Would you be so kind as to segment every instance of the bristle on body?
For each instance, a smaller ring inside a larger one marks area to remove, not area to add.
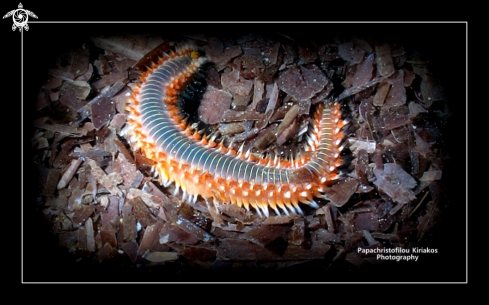
[[[259,158],[252,154],[215,142],[215,137],[203,135],[195,128],[196,122],[187,122],[179,106],[182,100],[195,100],[195,96],[190,95],[188,90],[202,66],[208,60],[190,46],[184,46],[171,53],[162,57],[153,67],[141,76],[141,84],[135,89],[127,107],[129,112],[127,128],[123,131],[134,149],[140,149],[145,156],[155,162],[155,167],[161,184],[167,186],[174,182],[176,191],[181,189],[185,200],[195,202],[199,195],[212,204],[235,204],[248,210],[253,207],[260,215],[269,216],[272,209],[276,214],[302,213],[301,204],[317,207],[314,197],[320,197],[328,184],[339,178],[338,170],[343,164],[341,153],[344,147],[344,138],[343,129],[345,122],[342,118],[339,103],[321,103],[317,106],[308,135],[308,153],[291,160],[282,160],[278,158]],[[203,78],[198,78],[196,82],[201,82]]]

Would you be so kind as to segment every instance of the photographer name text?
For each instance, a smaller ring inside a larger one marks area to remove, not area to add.
[[[438,249],[434,248],[424,247],[402,248],[401,247],[389,248],[363,248],[359,247],[357,253],[364,255],[373,256],[375,255],[378,260],[390,260],[399,262],[400,261],[418,261],[420,255],[415,254],[434,254],[438,253]]]

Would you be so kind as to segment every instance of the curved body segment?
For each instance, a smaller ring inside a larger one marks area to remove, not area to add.
[[[134,149],[140,148],[143,154],[154,161],[162,184],[166,185],[173,183],[182,190],[187,200],[195,200],[199,195],[218,204],[236,204],[249,210],[250,206],[269,217],[269,207],[278,214],[292,212],[302,213],[299,203],[317,206],[313,198],[322,195],[328,183],[337,178],[337,167],[342,164],[341,155],[343,135],[341,130],[344,124],[338,103],[328,105],[322,103],[318,105],[313,119],[312,150],[307,157],[300,157],[294,162],[261,158],[226,147],[194,131],[180,118],[177,103],[179,94],[183,92],[206,59],[189,47],[184,47],[169,55],[164,57],[149,71],[142,75],[141,84],[134,92],[128,107],[130,113],[128,121],[129,133],[133,136],[131,141]]]

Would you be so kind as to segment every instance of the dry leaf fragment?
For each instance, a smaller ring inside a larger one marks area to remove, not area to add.
[[[214,52],[210,51],[208,55],[209,55],[209,60],[215,63],[217,71],[220,71],[225,68],[227,63],[233,58],[241,54],[242,54],[242,50],[240,46],[236,45],[235,45],[228,48],[227,48],[222,52]]]
[[[380,75],[384,77],[388,77],[394,73],[395,69],[391,52],[391,48],[389,44],[388,43],[384,43],[375,46],[376,56],[377,54],[376,59],[377,68],[379,72]]]
[[[265,248],[250,241],[238,239],[225,238],[220,241],[220,246],[216,248],[216,257],[220,260],[250,260],[271,259],[273,252]]]
[[[163,204],[163,200],[154,195],[146,193],[139,189],[131,188],[125,197],[129,200],[131,200],[139,197],[147,206],[152,208],[159,209]]]
[[[423,182],[429,182],[433,181],[440,180],[442,176],[442,171],[440,170],[430,170],[425,172],[424,172],[422,176],[419,180]]]
[[[350,179],[342,181],[335,184],[331,187],[327,189],[324,195],[324,198],[329,200],[336,206],[340,207],[344,205],[350,198],[355,192],[358,187],[359,183],[356,179]]]
[[[142,255],[147,251],[151,249],[155,240],[158,241],[159,239],[159,233],[163,225],[162,221],[157,221],[155,224],[148,226],[144,232],[144,234],[139,246],[138,252],[138,256]]]
[[[108,243],[109,244],[113,247],[115,247],[117,246],[116,231],[113,229],[102,229],[100,232],[100,233],[103,245],[104,244]]]
[[[198,261],[203,261],[215,258],[216,254],[216,250],[211,246],[204,244],[203,244],[195,246],[189,245],[180,250],[179,251],[179,255],[185,257],[186,259]]]
[[[412,118],[416,117],[419,113],[426,113],[428,112],[423,106],[418,103],[414,102],[410,102],[408,105],[409,111],[409,116]]]
[[[240,74],[239,66],[232,71],[233,72],[223,74],[221,77],[221,81],[223,89],[235,95],[246,96],[250,93],[253,85],[253,81],[243,78]]]
[[[53,196],[55,192],[57,184],[59,180],[61,175],[61,171],[56,169],[46,169],[44,167],[40,168],[42,171],[42,175],[40,175],[40,179],[42,179],[41,184],[39,185],[43,185],[43,195],[48,196]]]
[[[304,244],[306,237],[306,229],[304,218],[300,218],[302,219],[298,219],[294,220],[294,224],[291,229],[291,231],[289,237],[289,241],[294,244],[300,246]]]
[[[298,47],[299,51],[299,56],[302,62],[306,64],[314,62],[317,58],[318,57],[317,50],[317,49],[313,44],[309,43],[300,43]]]
[[[136,218],[141,224],[144,228],[152,224],[156,221],[156,217],[152,215],[148,208],[148,206],[144,204],[143,200],[139,197],[137,197],[127,201],[131,204],[133,208],[133,213]]]
[[[232,101],[232,96],[229,92],[215,88],[212,86],[208,86],[206,91],[203,96],[198,110],[199,115],[199,119],[205,123],[209,124],[213,124],[221,122],[225,111],[229,109]]]
[[[86,220],[85,224],[86,234],[87,241],[86,239],[87,250],[91,252],[94,252],[95,250],[95,239],[94,234],[93,221],[91,217],[90,217]]]
[[[316,65],[310,65],[307,67],[299,66],[295,65],[290,68],[279,76],[278,83],[279,88],[299,101],[309,99],[322,90],[328,84],[328,80],[322,71]]]
[[[64,188],[69,182],[73,177],[76,172],[83,161],[81,158],[79,158],[73,160],[68,168],[64,173],[61,178],[57,186],[57,190]]]
[[[116,186],[124,181],[119,173],[111,173],[110,175],[106,175],[104,171],[98,166],[94,160],[87,158],[87,162],[91,167],[91,173],[98,183],[102,185],[113,195],[117,195],[121,198],[123,196],[122,191]]]
[[[404,70],[397,70],[386,80],[391,86],[385,99],[384,108],[381,110],[384,111],[390,109],[391,107],[395,107],[405,105],[407,98],[406,93],[406,89],[403,85],[404,75]]]
[[[178,254],[175,252],[149,252],[144,258],[149,261],[154,262],[159,262],[172,261],[178,259]]]
[[[80,224],[80,225],[86,221],[89,217],[94,212],[95,208],[93,205],[86,205],[80,204],[76,210],[72,218],[72,221],[76,224]]]
[[[113,53],[121,54],[127,58],[137,61],[141,59],[146,54],[163,42],[162,38],[156,35],[139,35],[135,34],[133,35],[115,35],[92,37],[91,39],[95,46]]]
[[[137,239],[137,223],[136,218],[132,211],[132,204],[127,203],[122,206],[122,216],[119,227],[118,237],[122,236],[124,241],[131,241]]]
[[[265,225],[261,226],[257,226],[248,231],[242,237],[271,250],[278,253],[283,253],[287,246],[287,238],[291,229],[291,228],[287,226],[277,225]]]
[[[368,153],[374,153],[376,149],[376,142],[372,140],[371,141],[359,139],[360,138],[350,138],[352,137],[348,138],[349,143],[349,147],[352,152],[356,154],[361,150],[365,150]]]
[[[391,86],[388,82],[381,82],[377,88],[377,91],[374,98],[373,103],[374,106],[381,106],[383,105]]]
[[[413,177],[406,172],[398,165],[394,163],[385,163],[383,169],[374,168],[373,171],[376,178],[374,184],[382,191],[388,195],[396,202],[403,204],[407,203],[415,198],[415,194],[412,190],[417,184]]]
[[[212,241],[214,241],[215,238],[204,230],[196,225],[192,222],[185,218],[180,215],[172,215],[172,223],[183,230],[184,231],[196,237],[205,242]]]
[[[37,128],[51,131],[56,132],[64,133],[72,137],[79,137],[87,135],[87,131],[86,130],[82,128],[78,128],[71,125],[53,124],[51,124],[41,123],[37,121],[33,121],[33,125]]]
[[[90,85],[88,82],[80,80],[76,80],[78,81],[64,81],[59,90],[60,90],[61,95],[71,94],[76,98],[80,100],[85,100],[90,93],[91,89]]]
[[[421,77],[421,82],[420,87],[422,95],[423,101],[426,107],[430,107],[434,101],[445,100],[445,92],[439,81],[434,77],[430,67],[425,64],[413,64],[413,72]]]
[[[373,53],[368,56],[361,62],[357,65],[357,69],[354,75],[352,83],[352,87],[359,87],[364,85],[370,81],[372,77],[373,73],[374,53]]]
[[[133,263],[135,263],[137,258],[138,247],[138,243],[135,241],[131,241],[123,244],[122,243],[122,248],[125,253],[126,253]]]
[[[340,238],[338,235],[323,228],[320,228],[315,231],[314,232],[313,236],[316,242],[326,243],[331,244],[335,244],[340,242]]]
[[[109,97],[104,97],[99,99],[91,105],[91,112],[92,122],[96,130],[98,130],[109,123],[115,113],[114,103]]]

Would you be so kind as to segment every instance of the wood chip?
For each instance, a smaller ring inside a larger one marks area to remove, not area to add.
[[[295,221],[294,219],[294,224],[291,229],[291,231],[289,235],[289,242],[298,246],[300,246],[304,244],[306,239],[306,228],[304,219],[296,219]]]
[[[302,43],[298,45],[299,53],[299,57],[305,65],[306,64],[311,63],[315,61],[316,60],[318,55],[317,54],[316,47],[313,45],[309,43]]]
[[[221,122],[223,118],[225,111],[229,109],[232,101],[232,96],[229,92],[215,88],[209,85],[202,98],[198,111],[200,119],[204,122],[208,124],[215,124]]]
[[[125,203],[122,208],[122,217],[121,222],[119,226],[119,235],[122,235],[122,240],[129,242],[135,240],[137,237],[137,221],[135,216],[133,212],[133,206],[129,203]]]
[[[73,177],[76,172],[83,161],[83,160],[79,158],[80,159],[75,159],[71,162],[69,167],[66,170],[62,176],[57,186],[57,190],[64,188],[69,182]]]
[[[85,136],[87,135],[87,131],[85,129],[72,126],[57,124],[53,124],[39,123],[35,121],[34,120],[33,124],[36,128],[62,133],[72,136],[77,137]]]
[[[43,195],[48,196],[53,196],[55,191],[61,175],[61,171],[54,169],[50,169],[52,170],[47,170],[47,175],[45,180],[45,184],[43,186]]]
[[[279,76],[278,85],[280,89],[299,101],[309,99],[322,90],[328,82],[327,78],[321,70],[314,65],[311,65],[306,68],[301,66],[293,66]]]
[[[91,118],[95,128],[97,130],[108,124],[114,115],[115,114],[114,103],[109,97],[104,97],[99,99],[91,105]]]
[[[429,170],[431,171],[424,172],[422,176],[419,180],[422,182],[428,182],[433,181],[440,180],[442,176],[442,171],[438,170]]]
[[[91,172],[93,176],[97,181],[99,183],[105,187],[111,194],[115,195],[122,196],[122,191],[116,186],[124,181],[123,180],[119,173],[113,173],[107,176],[104,171],[98,166],[94,160],[87,158],[87,162],[91,167]]]
[[[376,93],[373,101],[373,105],[378,106],[382,106],[389,91],[391,86],[390,84],[386,82],[381,82],[377,88],[377,92]]]
[[[96,248],[95,243],[94,233],[93,222],[92,218],[89,217],[86,221],[85,224],[86,235],[87,239],[86,243],[87,247],[87,250],[91,252],[94,252]]]
[[[111,247],[116,247],[117,245],[117,240],[115,234],[115,230],[111,229],[103,229],[105,230],[101,230],[100,234],[101,234],[102,243],[105,244],[107,243],[111,245]]]
[[[178,215],[179,216],[176,216],[172,217],[172,223],[173,223],[180,228],[186,232],[192,235],[205,242],[213,241],[214,237],[190,221]]]
[[[91,90],[90,84],[88,82],[80,80],[76,80],[78,81],[64,81],[59,90],[62,95],[71,94],[76,98],[80,100],[85,100],[89,94]]]
[[[430,107],[434,101],[444,100],[446,99],[445,95],[445,91],[438,80],[434,77],[430,67],[425,64],[419,65],[421,64],[414,64],[413,67],[413,72],[421,77],[421,83],[420,88],[422,95],[423,101],[426,107]]]
[[[163,223],[161,221],[157,221],[155,224],[148,226],[144,232],[143,238],[140,242],[138,252],[138,256],[142,256],[144,254],[152,248],[154,241],[159,242],[159,233],[162,227],[163,227]]]
[[[164,41],[159,36],[141,35],[114,35],[112,36],[95,36],[91,38],[92,42],[98,47],[106,50],[113,53],[117,53],[122,55],[130,59],[137,61],[150,51],[156,47]]]
[[[327,189],[324,195],[324,198],[329,200],[336,206],[340,207],[347,203],[351,196],[356,190],[359,184],[358,180],[352,179],[348,179],[340,182]]]
[[[136,218],[141,224],[144,228],[148,226],[153,224],[156,220],[156,216],[155,218],[148,209],[148,208],[144,203],[139,197],[135,197],[127,202],[132,205],[133,209],[133,212]]]
[[[375,46],[377,68],[380,75],[384,77],[388,77],[394,73],[395,69],[391,53],[391,48],[389,44],[387,43],[383,43]]]
[[[134,264],[136,262],[138,249],[138,245],[136,241],[132,241],[130,242],[129,242],[122,244],[122,248],[123,250],[131,260]]]
[[[159,262],[172,261],[178,259],[178,254],[174,252],[149,252],[145,257],[146,260],[153,262]]]
[[[156,196],[151,194],[145,193],[139,189],[131,188],[127,194],[126,197],[129,201],[135,198],[140,198],[148,207],[158,209],[163,205],[164,201]]]
[[[95,209],[95,207],[90,205],[91,206],[83,205],[79,205],[75,212],[73,217],[72,219],[75,224],[79,224],[80,225],[86,221],[91,216]]]
[[[407,97],[406,96],[406,90],[403,84],[403,70],[398,70],[390,76],[386,81],[391,84],[391,86],[387,95],[385,98],[385,106],[382,111],[388,110],[392,107],[396,107],[401,106],[406,104]]]
[[[375,168],[373,171],[375,175],[376,179],[374,183],[381,190],[387,194],[396,202],[400,203],[405,204],[414,199],[415,196],[412,190],[417,184],[415,180],[398,165],[393,163],[386,163],[383,170]]]
[[[179,251],[179,254],[184,257],[191,260],[200,261],[205,261],[216,257],[216,253],[215,249],[211,246],[210,247],[206,247],[201,245],[193,246],[191,245],[186,247]]]
[[[240,76],[240,73],[238,69],[236,69],[229,73],[226,73],[221,76],[221,80],[223,89],[233,94],[244,96],[248,95],[251,91],[253,83],[251,80],[247,80]]]
[[[373,53],[368,56],[361,62],[358,64],[357,69],[353,78],[352,87],[359,87],[364,85],[369,82],[372,78],[373,73],[374,55]]]

